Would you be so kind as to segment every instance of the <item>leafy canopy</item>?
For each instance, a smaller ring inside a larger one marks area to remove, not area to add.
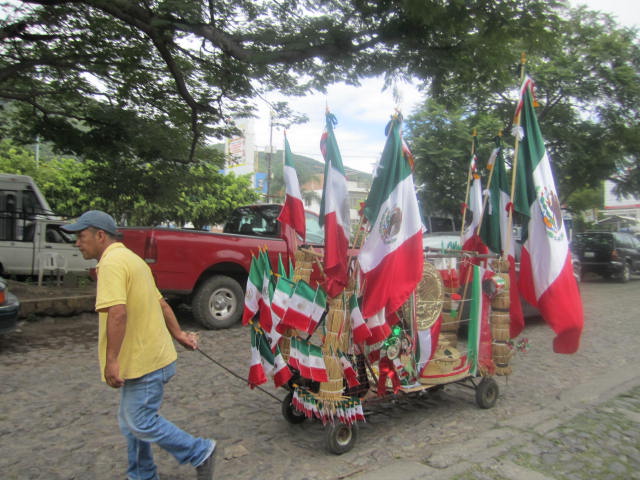
[[[256,98],[271,90],[293,95],[321,89],[337,80],[357,84],[359,78],[377,74],[392,76],[413,75],[424,80],[435,93],[442,93],[446,85],[492,80],[497,62],[509,56],[511,43],[525,36],[543,44],[548,41],[560,2],[538,0],[461,2],[457,1],[357,0],[259,0],[25,0],[0,3],[4,14],[0,23],[0,98],[19,103],[19,131],[31,138],[38,132],[61,149],[81,156],[89,143],[98,139],[100,148],[131,149],[150,162],[151,150],[141,137],[145,137],[162,152],[171,143],[154,133],[161,128],[167,138],[178,138],[181,149],[173,155],[179,160],[194,159],[196,151],[209,137],[227,135],[232,128],[232,115],[252,113]],[[289,116],[284,104],[273,105],[279,116]],[[188,148],[181,144],[188,138]]]
[[[536,83],[539,122],[551,160],[561,201],[575,208],[586,206],[585,199],[594,199],[594,195],[583,192],[598,192],[603,179],[614,176],[621,192],[640,194],[640,135],[640,118],[637,107],[640,102],[640,48],[636,31],[619,27],[610,17],[581,8],[568,11],[566,18],[558,22],[554,40],[530,51],[527,38],[512,45],[513,54],[495,66],[498,72],[489,79],[480,78],[469,88],[462,83],[452,82],[443,87],[443,97],[429,99],[408,118],[408,134],[416,160],[417,183],[424,183],[423,198],[427,210],[458,215],[464,192],[470,155],[471,133],[474,128],[478,130],[480,164],[484,165],[493,147],[492,138],[502,129],[507,162],[512,156],[513,138],[510,134],[518,91],[517,69],[508,63],[519,56],[518,48],[528,51],[526,69]]]
[[[159,165],[155,164],[124,164],[120,162],[81,161],[67,157],[44,157],[37,166],[32,152],[5,139],[0,142],[0,171],[32,176],[55,212],[64,216],[73,217],[93,208],[108,211],[122,223],[133,225],[153,225],[168,221],[179,226],[190,222],[197,228],[223,223],[233,208],[240,205],[254,202],[257,197],[249,178],[220,174],[215,161],[208,160],[182,164]],[[212,157],[221,155],[215,152],[209,152]]]

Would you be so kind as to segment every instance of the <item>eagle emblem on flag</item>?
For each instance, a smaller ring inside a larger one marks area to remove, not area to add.
[[[392,209],[388,208],[384,211],[383,216],[379,224],[379,230],[382,241],[386,244],[394,242],[396,236],[400,230],[403,216],[402,210],[398,207]]]
[[[564,237],[564,232],[562,228],[562,216],[560,204],[557,196],[554,191],[545,186],[538,189],[538,201],[540,206],[542,218],[548,237],[554,240],[562,240]]]

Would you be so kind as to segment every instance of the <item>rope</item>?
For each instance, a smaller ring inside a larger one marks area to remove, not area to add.
[[[248,379],[247,379],[240,375],[234,372],[219,362],[206,353],[199,347],[196,350],[212,362],[233,376],[247,383],[248,383]],[[259,390],[268,395],[277,401],[277,402],[282,403],[281,399],[259,386],[254,386]]]

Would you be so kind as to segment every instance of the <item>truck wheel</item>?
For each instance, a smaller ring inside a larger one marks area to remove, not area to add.
[[[192,301],[192,309],[195,319],[207,329],[221,329],[230,327],[240,320],[242,314],[243,304],[243,291],[239,283],[233,278],[221,275],[217,275],[209,278],[200,285],[195,294]]]
[[[623,268],[619,275],[618,280],[622,283],[626,283],[630,280],[631,274],[631,272],[630,267],[628,263],[625,263]]]

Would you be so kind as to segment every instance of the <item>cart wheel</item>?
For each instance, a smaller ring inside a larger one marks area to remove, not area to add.
[[[347,425],[342,423],[331,423],[326,426],[326,445],[328,450],[332,453],[339,455],[347,452],[353,448],[358,436],[358,426],[356,422],[351,425]]]
[[[293,392],[289,392],[284,399],[282,403],[282,413],[284,417],[289,423],[294,424],[299,424],[305,421],[305,415],[294,407],[292,403],[293,396]]]
[[[485,409],[492,408],[496,403],[499,393],[499,388],[497,382],[491,377],[483,377],[482,379],[476,388],[476,401],[479,407]]]

